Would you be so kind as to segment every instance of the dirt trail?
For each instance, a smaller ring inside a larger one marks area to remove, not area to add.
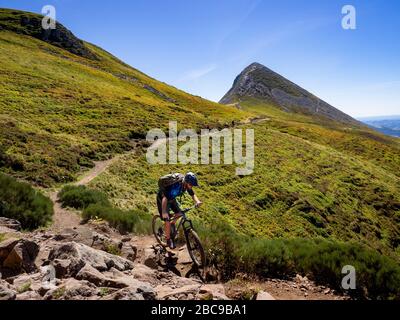
[[[49,228],[53,231],[58,232],[64,229],[69,228],[73,228],[79,226],[81,220],[79,214],[70,209],[66,208],[62,208],[58,198],[58,193],[61,189],[57,189],[49,194],[50,199],[53,201],[54,206],[53,225]],[[110,159],[102,161],[96,161],[95,166],[83,175],[78,181],[73,184],[77,185],[86,185],[102,173],[111,165],[119,159],[122,155],[118,155]]]
[[[50,199],[53,201],[54,207],[53,223],[50,229],[55,232],[59,232],[64,229],[69,228],[73,228],[79,225],[80,221],[80,218],[78,214],[66,208],[62,208],[60,203],[58,201],[58,191],[54,191],[49,194]]]
[[[75,212],[67,208],[62,208],[62,207],[58,200],[58,193],[62,188],[53,191],[48,195],[53,202],[54,206],[53,205],[54,210],[53,223],[50,229],[54,231],[58,231],[62,230],[66,228],[72,228],[76,227],[80,225],[80,218],[77,212]],[[94,161],[95,166],[84,174],[79,180],[74,183],[74,185],[80,185],[84,186],[88,184],[107,169],[109,167],[124,155],[135,152],[136,146],[131,150],[123,154],[119,154],[109,159],[102,161]]]
[[[50,229],[55,232],[59,232],[64,229],[69,228],[73,228],[79,226],[81,221],[80,217],[77,212],[67,208],[62,208],[58,198],[58,193],[60,189],[51,192],[49,196],[53,203],[54,214],[53,217],[53,223]],[[81,179],[74,183],[76,185],[86,185],[104,171],[113,163],[120,157],[118,156],[104,161],[95,162],[95,166],[84,175]]]
[[[86,173],[85,173],[83,177],[74,184],[77,185],[86,185],[102,173],[121,156],[118,155],[110,159],[102,161],[98,161],[94,162],[95,166]]]

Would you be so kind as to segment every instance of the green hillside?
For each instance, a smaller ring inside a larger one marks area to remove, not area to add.
[[[285,133],[334,148],[339,151],[372,163],[387,170],[390,173],[400,177],[400,140],[395,138],[384,135],[363,125],[352,125],[339,123],[320,116],[312,115],[304,115],[296,113],[288,113],[281,110],[275,106],[255,98],[246,98],[240,102],[242,110],[254,113],[261,117],[267,117],[271,120],[268,123],[270,127]]]
[[[119,153],[131,148],[130,139],[143,137],[150,128],[168,126],[168,120],[177,120],[179,125],[199,128],[207,125],[217,127],[235,120],[245,119],[250,115],[231,107],[225,107],[186,93],[153,79],[123,63],[108,53],[93,45],[83,42],[83,47],[97,58],[93,59],[71,53],[63,48],[35,38],[32,25],[20,26],[23,17],[37,18],[37,15],[16,11],[0,9],[0,144],[0,160],[1,170],[43,186],[72,181],[82,169],[92,166],[92,161],[105,158],[114,153]]]
[[[352,156],[326,145],[313,142],[273,128],[268,122],[250,126],[255,129],[255,166],[253,175],[241,177],[235,176],[235,165],[148,165],[143,152],[123,158],[93,182],[92,187],[105,191],[117,205],[123,208],[138,208],[152,213],[156,212],[154,197],[157,190],[157,180],[162,173],[191,170],[198,173],[202,185],[198,192],[205,204],[198,217],[205,220],[215,216],[229,222],[238,232],[254,236],[271,238],[280,237],[316,237],[333,238],[339,240],[354,240],[389,254],[397,251],[400,243],[400,180],[398,176],[358,157]]]

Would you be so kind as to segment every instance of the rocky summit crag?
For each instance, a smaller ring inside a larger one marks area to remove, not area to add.
[[[288,112],[296,112],[327,117],[330,119],[342,122],[356,124],[356,120],[325,102],[299,86],[266,67],[258,63],[252,63],[241,72],[235,79],[232,87],[219,102],[223,104],[230,104],[237,103],[250,98],[254,98],[270,104],[275,105]]]

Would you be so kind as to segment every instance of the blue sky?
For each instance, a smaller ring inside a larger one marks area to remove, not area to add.
[[[331,0],[319,1],[281,0],[277,1],[263,0],[128,0],[103,1],[87,0],[20,0],[0,0],[0,7],[14,8],[40,13],[43,5],[55,5],[58,20],[80,38],[100,46],[134,67],[153,77],[191,93],[217,102],[231,86],[236,75],[251,62],[259,62],[288,78],[341,110],[353,116],[367,116],[400,114],[400,1],[394,0]],[[349,3],[356,8],[357,30],[345,30],[341,27],[342,7]]]

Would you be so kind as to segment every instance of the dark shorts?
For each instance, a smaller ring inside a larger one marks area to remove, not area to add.
[[[167,211],[170,213],[171,210],[176,214],[180,212],[181,210],[177,201],[175,200],[177,199],[172,199],[174,200],[169,200],[167,206]],[[163,220],[162,215],[162,202],[163,194],[160,192],[158,192],[157,197],[157,205],[160,216]]]

